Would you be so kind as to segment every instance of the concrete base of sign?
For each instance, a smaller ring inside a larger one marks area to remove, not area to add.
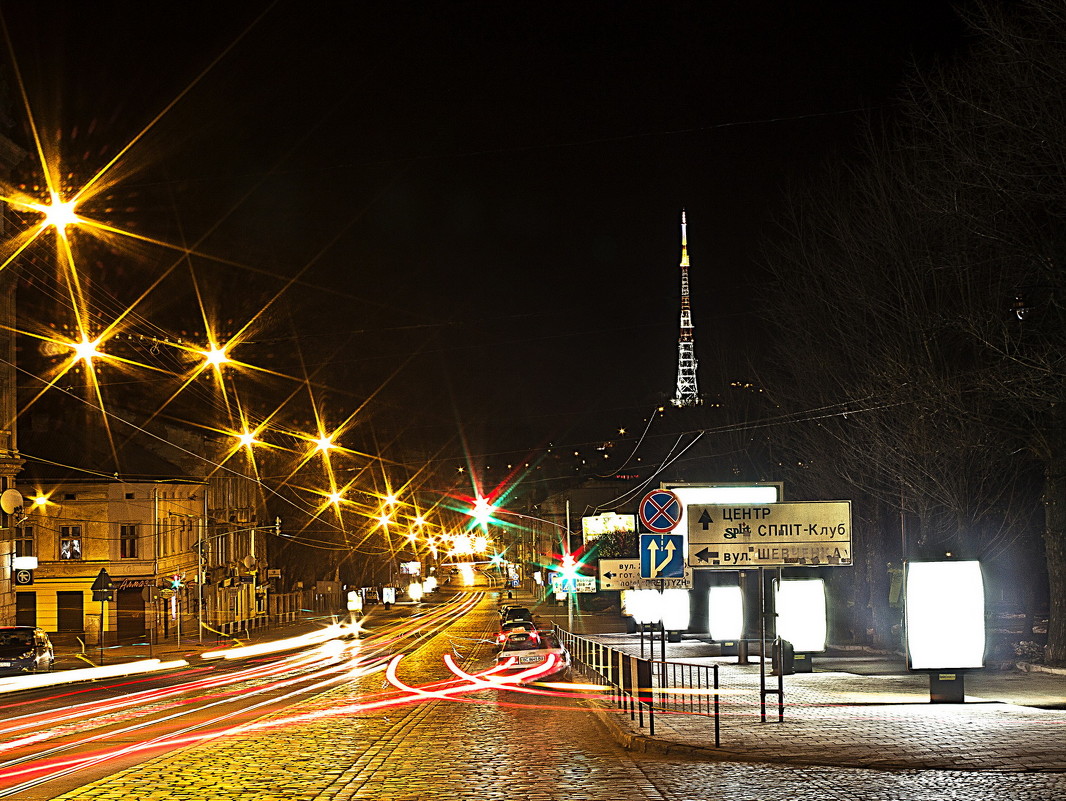
[[[964,674],[960,672],[930,672],[930,703],[965,703],[964,688]]]

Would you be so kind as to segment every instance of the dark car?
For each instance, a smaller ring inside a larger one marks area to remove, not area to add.
[[[533,616],[529,608],[518,606],[510,606],[505,608],[503,615],[503,621],[522,620],[533,621]]]
[[[0,628],[0,674],[33,673],[52,670],[55,659],[52,643],[44,630],[31,626],[9,626]]]

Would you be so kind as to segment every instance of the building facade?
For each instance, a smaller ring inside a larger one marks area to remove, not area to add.
[[[15,580],[15,624],[36,625],[56,634],[82,637],[89,643],[128,641],[149,637],[166,638],[183,630],[195,635],[200,611],[196,595],[189,591],[197,576],[196,542],[200,536],[205,487],[195,482],[68,481],[51,487],[21,487],[27,501],[24,517],[14,531],[14,555],[37,558],[37,569],[16,571]],[[104,569],[114,585],[113,602],[94,602],[91,588]],[[178,590],[160,593],[160,588],[181,584]]]

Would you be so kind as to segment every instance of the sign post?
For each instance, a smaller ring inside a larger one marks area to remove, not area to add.
[[[106,624],[105,603],[113,600],[115,587],[109,575],[102,567],[91,587],[94,601],[100,601],[99,646],[100,655],[98,664],[103,665],[104,661],[104,637]]]

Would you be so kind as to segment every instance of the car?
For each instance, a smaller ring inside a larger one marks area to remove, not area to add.
[[[529,634],[535,637],[538,636],[537,628],[531,621],[521,620],[510,620],[502,623],[501,628],[496,639],[497,644],[502,645],[510,635],[521,633]]]
[[[554,634],[547,632],[540,632],[536,638],[518,633],[513,634],[506,639],[497,657],[497,664],[503,664],[513,658],[514,662],[507,669],[505,673],[524,671],[543,663],[553,655],[557,658],[557,667],[549,673],[537,676],[522,682],[556,679],[569,681],[572,675],[572,665],[569,653]]]
[[[531,612],[528,608],[520,606],[508,606],[503,609],[502,615],[504,621],[521,620],[533,621],[533,616]]]
[[[34,626],[1,626],[0,631],[0,674],[31,673],[51,671],[55,660],[53,646],[47,634],[44,630]]]

